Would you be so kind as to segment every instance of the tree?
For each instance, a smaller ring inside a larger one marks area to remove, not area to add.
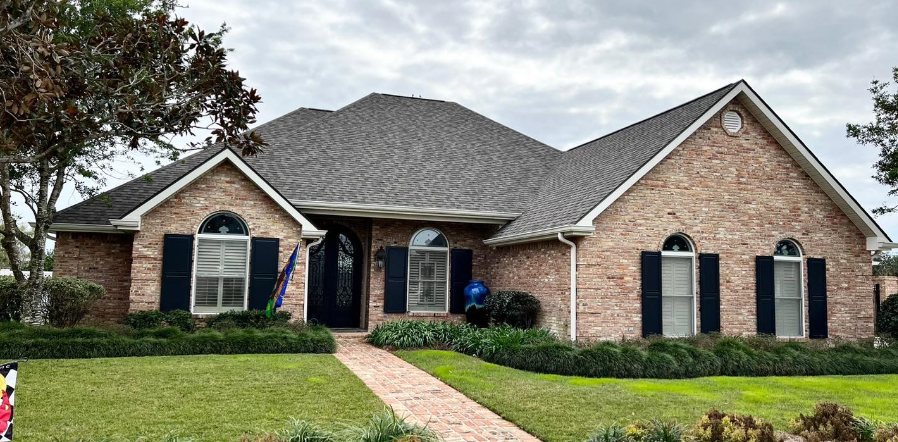
[[[898,276],[898,255],[886,253],[878,253],[874,259],[879,263],[873,267],[873,274],[876,276]]]
[[[887,195],[892,196],[898,195],[898,91],[894,92],[890,90],[890,83],[877,80],[873,80],[869,89],[872,97],[875,120],[864,125],[847,123],[847,136],[856,139],[861,145],[871,145],[880,148],[880,156],[874,167],[876,172],[873,178],[890,188]],[[898,211],[898,205],[885,204],[873,210],[874,214],[880,215]],[[898,86],[898,67],[894,67],[892,79]]]
[[[73,0],[0,0],[0,202],[2,247],[10,258],[10,267],[18,284],[24,289],[23,318],[33,320],[40,317],[46,238],[63,185],[70,184],[85,197],[95,193],[112,169],[113,161],[132,158],[135,153],[176,160],[183,151],[203,148],[215,143],[223,143],[246,155],[256,154],[267,144],[255,133],[246,130],[254,122],[260,98],[254,89],[247,88],[238,72],[227,69],[227,51],[221,43],[226,27],[207,33],[175,15],[175,4],[170,0]],[[25,233],[16,223],[14,193],[34,217],[34,234]],[[209,130],[209,135],[202,141],[176,146],[173,141],[176,137],[193,135],[196,130]],[[26,263],[14,252],[17,242],[25,244],[30,254]],[[26,280],[22,269],[31,270]]]

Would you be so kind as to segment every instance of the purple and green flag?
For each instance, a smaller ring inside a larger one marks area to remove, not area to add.
[[[292,276],[299,251],[299,244],[297,244],[290,258],[279,276],[275,287],[272,293],[266,309],[266,317],[271,317],[277,309],[282,306],[284,296],[285,296],[288,284]]]

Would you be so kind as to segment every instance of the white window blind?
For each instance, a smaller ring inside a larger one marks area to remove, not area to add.
[[[689,336],[693,334],[693,315],[694,300],[693,277],[693,261],[691,257],[676,257],[664,256],[662,260],[662,331],[665,336]]]
[[[801,267],[801,261],[775,261],[774,266],[775,296],[775,323],[777,336],[790,337],[797,337],[802,336],[803,328],[802,320]]]
[[[448,286],[448,250],[422,250],[410,249],[409,254],[408,297],[408,310],[414,312],[445,312],[447,308]]]
[[[196,270],[194,305],[194,313],[216,313],[231,310],[242,310],[245,304],[246,294],[246,276],[248,260],[248,240],[215,239],[199,237],[197,245]]]

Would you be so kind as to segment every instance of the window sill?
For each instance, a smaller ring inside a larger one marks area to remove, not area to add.
[[[451,314],[447,312],[407,312],[407,315],[413,317],[449,317]]]

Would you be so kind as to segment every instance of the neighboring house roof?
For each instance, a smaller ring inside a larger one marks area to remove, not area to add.
[[[379,94],[369,95],[334,112],[302,108],[255,128],[270,146],[261,154],[241,160],[281,197],[304,213],[496,223],[506,225],[485,242],[497,245],[592,233],[594,219],[726,104],[737,98],[822,188],[867,237],[870,250],[892,245],[888,236],[794,134],[742,80],[563,153],[452,102]],[[211,148],[146,175],[152,179],[139,178],[56,214],[53,230],[88,230],[99,227],[115,229],[115,222],[131,216],[125,228],[148,203],[176,187],[183,177],[220,155],[224,148]]]

